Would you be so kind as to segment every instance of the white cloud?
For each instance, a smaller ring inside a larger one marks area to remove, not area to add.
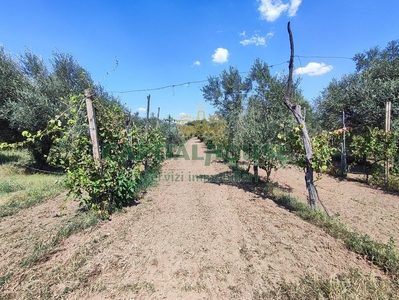
[[[256,33],[251,37],[251,38],[240,41],[240,45],[241,44],[244,46],[251,45],[249,44],[254,44],[257,46],[266,46],[266,39],[269,38],[273,37],[274,33],[269,32],[266,36],[263,37],[258,35],[260,34]]]
[[[246,32],[245,29],[242,33],[238,33],[240,37],[241,36],[245,37],[246,36]]]
[[[285,4],[280,0],[258,0],[262,2],[258,9],[260,11],[262,19],[266,19],[267,21],[272,22],[276,20],[282,13],[288,10],[288,15],[292,17],[293,16],[295,16],[300,4],[301,4],[302,0],[290,0],[290,3]]]
[[[219,63],[222,64],[228,61],[228,57],[229,53],[227,49],[223,48],[217,48],[212,56],[213,60],[211,60],[215,63]]]
[[[194,65],[199,66],[201,65],[200,61],[196,61],[195,60]]]
[[[144,108],[138,108],[137,111],[140,112],[146,112],[146,109]]]
[[[288,12],[288,14],[291,18],[291,16],[295,16],[300,4],[301,4],[302,0],[291,0],[291,2]]]
[[[296,74],[308,74],[309,76],[313,76],[322,75],[332,70],[333,68],[333,66],[324,64],[325,63],[310,62],[306,67],[297,68],[294,72]]]

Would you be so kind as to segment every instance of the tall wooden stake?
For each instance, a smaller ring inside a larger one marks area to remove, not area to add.
[[[386,113],[385,128],[385,132],[389,132],[390,131],[391,119],[391,102],[386,102]],[[389,159],[387,159],[384,164],[385,164],[385,171],[384,182],[386,186],[388,184],[389,176]]]
[[[342,114],[343,128],[344,128],[343,133],[343,141],[341,147],[341,165],[342,177],[346,178],[348,170],[347,164],[346,145],[346,139],[345,114],[343,110]]]
[[[150,97],[151,99],[150,93],[147,97],[147,108],[146,123],[146,135],[148,132],[149,123],[149,119],[150,103]]]
[[[387,102],[386,105],[386,115],[385,130],[386,132],[390,131],[391,119],[391,102]]]
[[[150,97],[151,99],[150,93],[147,97],[147,107],[146,124],[146,128],[145,130],[146,136],[147,138],[149,123],[149,119],[150,103]],[[148,166],[148,161],[146,158],[144,165],[145,170],[147,170]]]
[[[157,120],[157,124],[156,125],[158,129],[159,126],[159,121],[160,111],[160,107],[158,107]]]
[[[98,135],[95,116],[95,113],[93,105],[93,98],[94,96],[88,88],[84,92],[86,102],[88,119],[90,131],[90,134],[92,142],[93,156],[94,160],[98,160],[100,159],[100,155],[98,139]]]
[[[302,138],[304,146],[305,152],[305,157],[306,169],[305,178],[306,186],[308,190],[310,206],[314,209],[316,208],[316,190],[314,185],[313,174],[313,170],[312,163],[313,155],[310,138],[306,127],[305,120],[304,116],[302,116],[301,109],[300,105],[291,102],[291,96],[293,88],[293,78],[294,48],[294,44],[292,32],[290,26],[290,22],[288,22],[287,29],[288,29],[290,44],[291,53],[289,63],[289,71],[288,84],[284,102],[287,107],[293,114],[297,122],[300,126],[302,133]]]

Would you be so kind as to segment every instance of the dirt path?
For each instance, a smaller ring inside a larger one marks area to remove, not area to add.
[[[309,273],[330,277],[356,267],[366,274],[372,272],[380,274],[378,270],[346,249],[343,245],[320,230],[296,217],[263,196],[250,192],[249,184],[236,184],[233,180],[221,184],[192,180],[197,175],[231,174],[227,166],[218,164],[205,165],[203,160],[186,160],[180,158],[170,160],[165,163],[158,186],[149,191],[137,206],[127,208],[125,213],[114,215],[111,221],[68,238],[49,260],[26,271],[19,285],[12,282],[3,286],[12,298],[29,298],[33,291],[40,291],[40,296],[48,295],[55,299],[259,299],[262,292],[271,289],[282,280],[295,281]],[[198,140],[191,140],[185,145],[191,158],[192,145],[198,145],[198,157],[203,157],[205,148]],[[6,224],[0,224],[5,229]]]

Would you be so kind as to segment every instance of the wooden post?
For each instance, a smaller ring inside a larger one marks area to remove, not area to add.
[[[100,159],[100,155],[98,139],[97,127],[96,124],[95,113],[93,105],[93,98],[94,96],[88,88],[84,92],[86,102],[88,119],[90,131],[91,141],[92,139],[93,156],[94,160],[98,160]]]
[[[150,93],[147,97],[147,107],[146,124],[146,128],[145,130],[146,138],[148,138],[147,135],[148,135],[149,119],[150,103],[150,97],[151,99]],[[144,163],[144,169],[147,170],[148,166],[148,160],[146,159]]]
[[[148,132],[149,122],[149,118],[150,102],[150,97],[151,99],[150,93],[147,97],[147,108],[146,123],[146,135]]]
[[[342,114],[343,128],[343,141],[341,147],[341,165],[342,177],[346,178],[348,169],[347,167],[347,163],[346,148],[346,133],[345,118],[345,114],[343,110]]]
[[[129,143],[131,146],[132,144],[131,127],[131,111],[129,111],[126,119],[126,132],[128,137]]]
[[[385,132],[391,131],[390,130],[391,108],[391,102],[386,102],[386,113],[385,128]]]
[[[309,196],[309,203],[313,210],[316,208],[316,189],[314,185],[314,180],[313,178],[314,172],[312,164],[313,154],[311,144],[311,142],[306,125],[304,116],[302,116],[301,109],[300,105],[291,102],[291,96],[293,88],[293,78],[294,48],[294,44],[292,32],[290,26],[290,22],[288,22],[287,29],[288,29],[290,44],[291,53],[289,63],[289,72],[287,89],[285,97],[284,102],[287,107],[293,114],[297,122],[301,126],[302,138],[303,142],[305,151],[305,162],[306,166],[305,181]]]
[[[159,121],[160,111],[160,107],[158,107],[157,120],[157,124],[156,125],[158,129],[159,126]]]
[[[129,141],[129,145],[132,146],[133,144],[131,132],[131,112],[130,110],[126,113],[128,114],[126,120],[126,133]],[[131,169],[133,165],[132,158],[130,157],[128,157],[126,163],[127,168],[130,169]]]
[[[390,131],[391,115],[391,102],[386,102],[386,113],[385,128],[385,132],[389,132]],[[385,169],[384,182],[386,186],[388,184],[389,176],[389,159],[387,158],[384,164],[385,165]]]

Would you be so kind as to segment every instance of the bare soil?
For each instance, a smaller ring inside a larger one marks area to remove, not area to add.
[[[32,254],[35,243],[48,240],[62,224],[73,218],[77,208],[76,203],[69,202],[64,216],[58,216],[64,200],[62,196],[12,216],[0,219],[0,278],[12,273],[12,277],[0,287],[0,295],[7,299],[213,299],[257,299],[262,292],[275,288],[282,281],[297,281],[308,273],[330,278],[355,268],[366,274],[383,275],[378,269],[345,248],[343,244],[316,227],[307,223],[277,205],[253,184],[236,182],[227,166],[216,162],[207,167],[204,160],[188,160],[181,157],[166,161],[158,185],[145,194],[136,206],[127,207],[124,212],[113,215],[111,220],[69,237],[52,252],[48,260],[29,268],[19,265],[22,260]],[[350,181],[338,181],[326,176],[318,184],[319,193],[332,213],[339,212],[343,221],[356,229],[384,242],[391,236],[399,236],[396,224],[397,196],[387,194]],[[306,202],[306,196],[302,173],[293,169],[284,169],[273,174],[273,179]],[[192,145],[198,145],[198,157],[204,157],[205,146],[193,138],[185,145],[191,158]],[[223,174],[228,180],[220,183],[210,182],[200,175],[218,175]]]
[[[373,239],[383,243],[387,243],[391,237],[397,242],[399,241],[399,198],[397,194],[390,193],[381,189],[377,189],[359,181],[363,175],[355,174],[349,174],[345,180],[327,175],[323,175],[315,184],[321,199],[329,211],[331,215],[336,214],[341,220],[341,221],[356,231],[369,235]],[[284,188],[297,198],[308,203],[307,191],[305,187],[304,172],[294,167],[289,167],[272,173],[271,180],[278,182],[280,186]],[[321,207],[320,203],[316,204]]]

